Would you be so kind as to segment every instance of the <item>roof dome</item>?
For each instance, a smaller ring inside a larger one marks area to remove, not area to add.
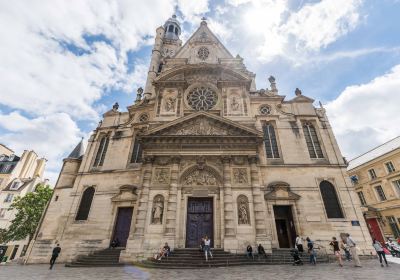
[[[165,38],[173,40],[178,40],[181,33],[181,29],[179,21],[177,19],[176,15],[174,15],[166,21],[164,25],[165,33]]]

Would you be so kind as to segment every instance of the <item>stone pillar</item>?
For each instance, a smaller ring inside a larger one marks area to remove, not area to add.
[[[267,238],[266,219],[266,213],[264,197],[263,193],[261,190],[259,181],[260,173],[257,164],[258,160],[258,156],[249,157],[251,183],[251,187],[253,198],[254,219],[255,225],[256,243],[258,244],[262,243],[265,249],[271,249],[271,241]]]
[[[177,220],[177,206],[178,192],[177,188],[178,182],[179,169],[180,157],[172,157],[172,165],[170,179],[170,183],[168,200],[166,204],[166,224],[164,236],[166,241],[169,243],[170,247],[175,248],[175,239]]]
[[[231,157],[224,157],[221,159],[223,166],[223,197],[224,207],[223,205],[224,213],[224,222],[223,224],[224,228],[223,230],[225,235],[224,240],[223,246],[225,250],[236,250],[237,248],[236,231],[234,210],[233,206],[233,202],[231,182],[231,176],[230,167]]]

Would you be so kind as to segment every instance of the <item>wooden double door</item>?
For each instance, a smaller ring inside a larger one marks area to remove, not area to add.
[[[188,198],[187,211],[186,238],[186,248],[195,248],[200,246],[201,238],[207,235],[211,241],[211,247],[213,247],[213,198],[199,198],[192,197]]]

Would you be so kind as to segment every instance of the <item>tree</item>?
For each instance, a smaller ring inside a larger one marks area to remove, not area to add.
[[[8,228],[5,233],[2,234],[2,238],[4,243],[14,240],[22,240],[29,236],[29,243],[32,238],[39,223],[41,216],[46,205],[52,195],[53,191],[48,185],[45,186],[41,184],[37,184],[35,190],[35,191],[27,194],[23,197],[17,197],[11,205],[9,210],[17,210],[15,217],[11,222],[11,224]]]

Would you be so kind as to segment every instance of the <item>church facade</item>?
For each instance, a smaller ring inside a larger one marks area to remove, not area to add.
[[[261,244],[268,250],[293,247],[296,235],[308,237],[326,247],[330,238],[344,232],[351,234],[364,254],[369,254],[371,241],[354,189],[346,174],[346,163],[339,149],[323,107],[317,108],[313,106],[314,99],[304,96],[298,88],[294,99],[288,100],[279,94],[274,76],[269,77],[270,89],[256,89],[255,74],[246,69],[240,56],[233,57],[211,31],[204,20],[184,45],[179,38],[181,29],[175,16],[157,29],[145,90],[139,89],[136,101],[124,112],[119,111],[118,104],[108,111],[91,136],[85,153],[81,142],[64,162],[53,196],[30,247],[28,263],[47,262],[54,244],[59,242],[62,248],[61,261],[71,261],[77,256],[108,247],[114,239],[124,248],[119,261],[128,262],[150,257],[167,241],[172,248],[198,247],[202,236],[207,235],[212,239],[212,247],[243,253],[247,245]]]

